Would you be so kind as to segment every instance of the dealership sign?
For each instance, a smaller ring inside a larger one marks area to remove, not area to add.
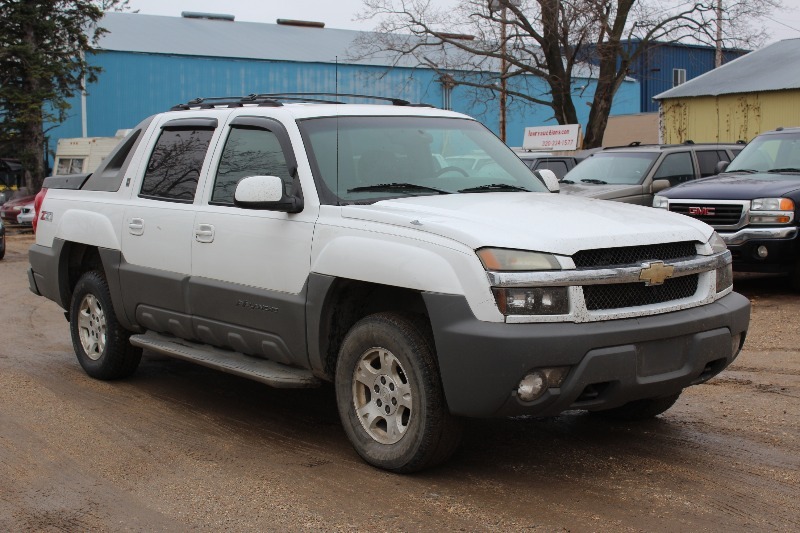
[[[577,150],[579,146],[581,127],[578,123],[574,125],[566,125],[531,127],[525,128],[524,140],[522,148],[526,150]]]

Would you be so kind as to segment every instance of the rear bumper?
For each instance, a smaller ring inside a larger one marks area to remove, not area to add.
[[[660,315],[592,323],[514,324],[481,322],[474,318],[465,300],[459,296],[425,294],[425,300],[431,319],[444,389],[450,410],[457,415],[476,417],[527,415],[547,416],[573,409],[601,410],[616,407],[637,399],[664,396],[711,378],[731,363],[737,354],[731,343],[735,335],[745,336],[749,323],[750,303],[744,296],[733,293],[711,304]],[[548,389],[543,396],[532,402],[524,402],[517,397],[516,391],[519,381],[532,369],[569,366],[570,372],[560,388]]]

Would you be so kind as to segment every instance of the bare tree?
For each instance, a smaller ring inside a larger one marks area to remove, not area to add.
[[[576,79],[592,77],[594,90],[583,144],[587,149],[601,144],[614,96],[625,79],[630,67],[652,42],[721,43],[726,48],[755,46],[764,40],[764,28],[753,24],[763,15],[780,6],[780,0],[727,0],[720,13],[717,0],[690,2],[674,0],[456,0],[448,7],[434,7],[432,0],[364,0],[364,9],[358,18],[379,20],[374,32],[362,35],[358,44],[358,58],[390,54],[397,64],[410,64],[434,69],[452,83],[507,95],[516,101],[549,106],[558,124],[577,124],[578,118],[573,99]]]

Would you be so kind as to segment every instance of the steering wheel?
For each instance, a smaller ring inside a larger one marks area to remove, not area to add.
[[[456,171],[462,174],[463,176],[468,177],[469,175],[465,170],[459,167],[455,166],[448,166],[441,168],[437,173],[436,171],[435,177],[438,177],[446,172],[451,171]]]

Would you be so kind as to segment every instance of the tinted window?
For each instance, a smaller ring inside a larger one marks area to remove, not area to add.
[[[729,159],[724,151],[697,151],[696,154],[699,167],[700,176],[703,177],[714,175],[717,163],[721,160],[728,161]]]
[[[203,162],[213,133],[213,129],[177,129],[175,130],[163,130],[158,140],[148,163],[141,190],[141,196],[189,202],[193,200]]]
[[[278,139],[274,133],[261,129],[239,128],[232,128],[225,145],[221,158],[216,177],[211,202],[233,204],[233,196],[236,185],[243,177],[259,175],[280,177],[284,182],[285,191],[289,195],[292,184],[292,178],[283,152]]]
[[[668,154],[663,160],[653,179],[667,179],[673,186],[694,178],[694,171],[690,152],[680,152],[678,153]]]
[[[641,183],[659,154],[654,152],[631,151],[633,152],[599,152],[585,160],[568,172],[564,179],[577,183],[597,184],[603,182],[610,184],[625,184],[632,185]]]
[[[548,169],[554,172],[557,178],[559,179],[563,178],[566,174],[568,170],[566,162],[559,160],[541,160],[535,168],[538,169]]]

